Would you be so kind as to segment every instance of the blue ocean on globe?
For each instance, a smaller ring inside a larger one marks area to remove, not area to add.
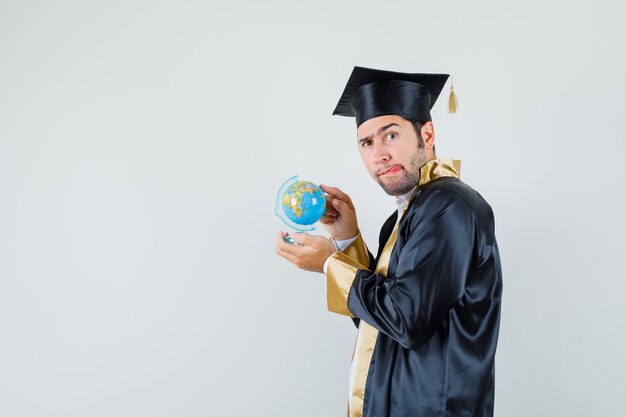
[[[319,186],[309,181],[298,181],[296,175],[285,182],[279,191],[277,197],[276,214],[289,226],[298,231],[308,231],[316,228],[310,226],[317,222],[323,215],[325,211],[326,200],[325,195]]]

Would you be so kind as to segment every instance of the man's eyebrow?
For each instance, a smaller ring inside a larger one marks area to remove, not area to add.
[[[401,127],[396,123],[395,122],[387,125],[383,126],[377,130],[376,135],[378,135],[387,129],[393,126]],[[358,139],[358,143],[361,143],[366,141],[371,140],[374,135],[373,134],[362,138]]]

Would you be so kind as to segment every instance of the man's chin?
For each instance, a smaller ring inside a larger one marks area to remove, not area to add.
[[[378,182],[381,187],[388,195],[393,196],[400,196],[405,194],[415,187],[415,184],[408,182],[403,182],[395,184],[386,184],[378,179],[377,183]]]

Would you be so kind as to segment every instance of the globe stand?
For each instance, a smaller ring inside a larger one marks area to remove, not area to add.
[[[283,240],[287,243],[298,246],[304,246],[304,245],[300,243],[295,241],[295,240],[288,235],[284,237],[283,236]]]

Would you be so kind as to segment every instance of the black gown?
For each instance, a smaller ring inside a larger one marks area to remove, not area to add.
[[[378,254],[375,259],[370,253],[368,269],[356,266],[347,291],[347,312],[333,311],[352,316],[356,323],[361,320],[378,330],[366,378],[362,410],[363,417],[493,416],[494,402],[494,362],[499,328],[502,285],[500,261],[494,230],[494,218],[491,208],[477,192],[457,178],[445,177],[433,180],[418,188],[400,222],[396,241],[390,256],[386,276],[373,272],[396,222],[397,214],[393,214],[382,227]],[[343,254],[333,261],[342,262]]]

